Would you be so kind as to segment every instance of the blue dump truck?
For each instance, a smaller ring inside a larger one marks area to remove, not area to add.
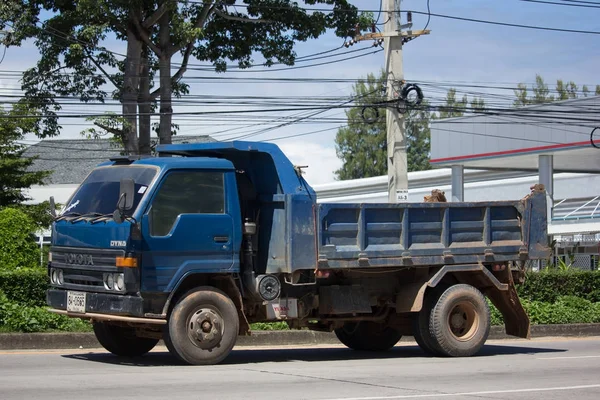
[[[214,143],[164,145],[157,148],[162,158],[114,158],[94,168],[53,222],[51,254],[48,269],[51,284],[46,300],[54,313],[91,320],[97,340],[110,352],[120,356],[138,356],[149,352],[162,338],[171,353],[188,364],[215,364],[225,359],[235,345],[238,335],[249,335],[252,322],[285,321],[291,328],[334,332],[345,346],[360,351],[382,351],[392,348],[403,335],[413,335],[424,352],[440,356],[469,356],[478,352],[486,341],[490,326],[490,313],[486,297],[502,312],[507,334],[528,338],[530,323],[517,295],[514,282],[522,281],[527,261],[548,258],[546,196],[543,187],[536,187],[520,201],[380,204],[317,204],[315,192],[275,144],[245,142]]]

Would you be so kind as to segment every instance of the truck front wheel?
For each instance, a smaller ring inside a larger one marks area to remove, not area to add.
[[[473,286],[465,284],[458,284],[448,288],[434,301],[429,316],[429,328],[430,338],[437,353],[444,356],[461,357],[474,355],[481,349],[488,337],[490,328],[490,311],[484,296]]]
[[[114,354],[120,356],[131,357],[144,355],[154,348],[159,340],[155,339],[138,337],[135,334],[135,328],[114,325],[104,322],[93,322],[93,329],[96,337],[99,342],[105,349]]]
[[[186,363],[196,365],[209,365],[216,364],[225,359],[235,345],[239,329],[239,321],[236,308],[233,302],[226,294],[215,288],[209,287],[202,287],[193,290],[184,295],[177,303],[171,313],[165,335],[165,342],[170,352]]]
[[[354,350],[365,351],[383,351],[391,349],[401,338],[401,333],[394,329],[384,324],[377,323],[370,321],[363,321],[359,322],[346,322],[343,327],[336,329],[335,333],[341,343]]]

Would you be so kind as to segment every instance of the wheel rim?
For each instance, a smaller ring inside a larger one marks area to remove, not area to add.
[[[218,311],[209,307],[204,307],[195,311],[190,317],[187,322],[188,337],[195,346],[205,350],[209,350],[220,346],[220,343],[223,337],[224,327],[223,319]]]
[[[452,334],[457,340],[465,342],[471,340],[475,335],[478,330],[480,322],[480,317],[472,303],[465,301],[459,303],[454,306],[448,316],[448,325]]]

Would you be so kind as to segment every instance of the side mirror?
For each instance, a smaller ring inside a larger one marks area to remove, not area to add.
[[[120,182],[119,198],[117,204],[117,208],[113,214],[113,219],[118,223],[122,223],[124,219],[127,215],[125,213],[133,208],[135,192],[135,183],[133,179],[129,178],[123,178]]]
[[[55,201],[53,196],[52,195],[49,199],[49,210],[50,214],[53,218],[57,218],[56,207]]]

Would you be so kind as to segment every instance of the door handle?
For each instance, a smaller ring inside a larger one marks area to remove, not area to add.
[[[215,243],[228,243],[229,241],[229,237],[227,236],[215,236],[213,239]]]

